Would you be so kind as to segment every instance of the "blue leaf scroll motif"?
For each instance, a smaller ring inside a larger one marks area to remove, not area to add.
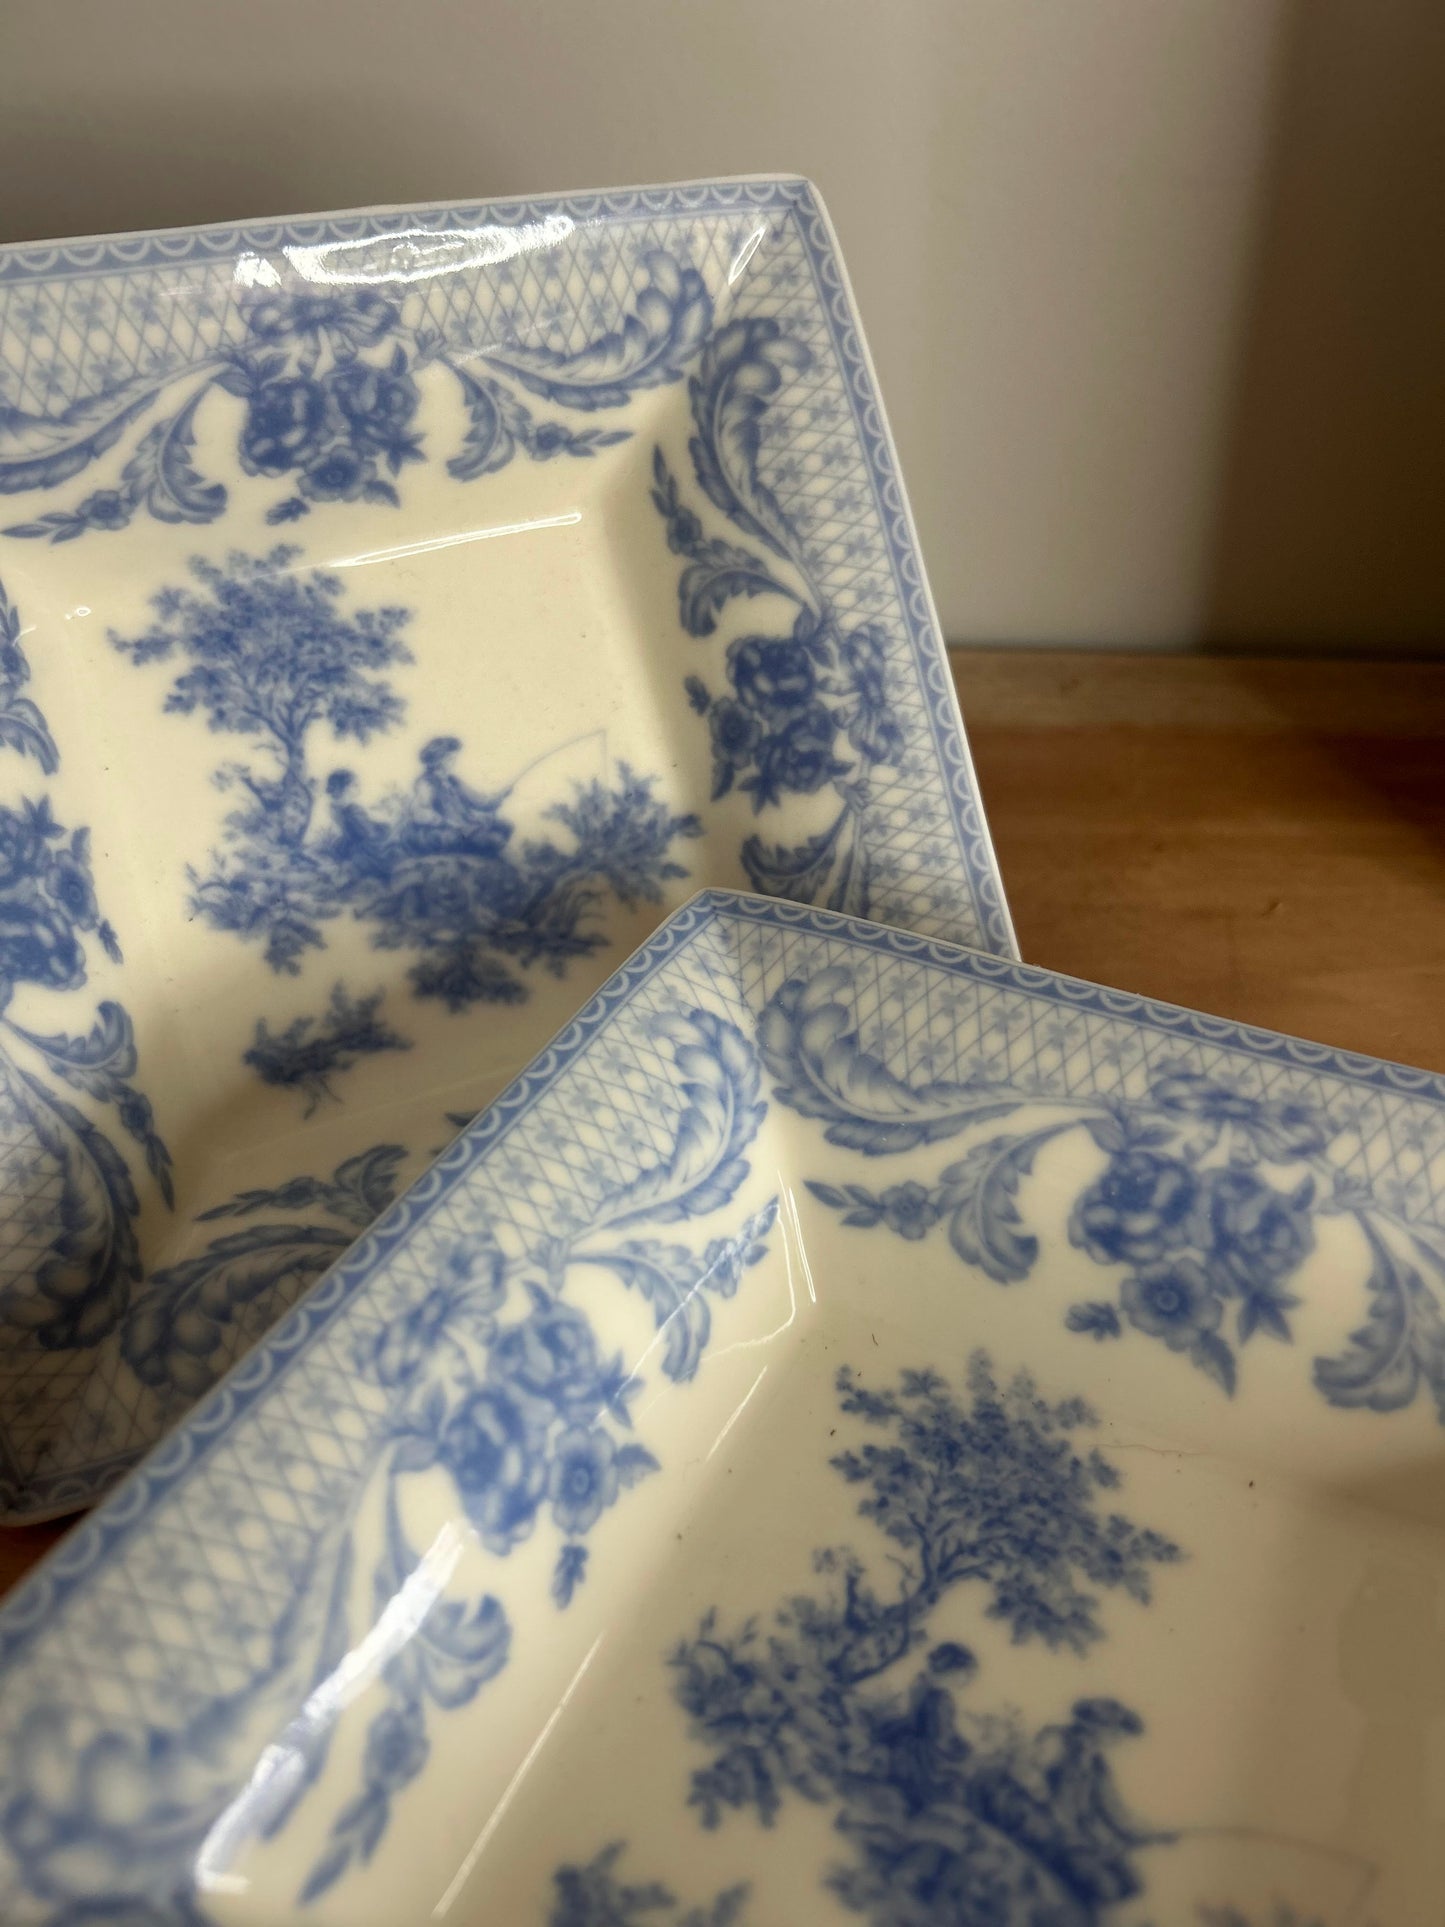
[[[964,1587],[983,1594],[983,1612],[1024,1640],[1082,1656],[1104,1638],[1100,1594],[1115,1588],[1148,1605],[1153,1568],[1182,1557],[1173,1543],[1114,1510],[1119,1474],[1097,1450],[1083,1451],[1074,1436],[1097,1421],[1082,1400],[1047,1401],[1025,1373],[1000,1386],[985,1354],[975,1354],[961,1395],[934,1372],[906,1372],[894,1389],[872,1390],[845,1368],[837,1378],[840,1409],[872,1434],[830,1462],[862,1494],[858,1509],[892,1541],[897,1581],[881,1593],[853,1549],[833,1547],[814,1555],[823,1586],[731,1629],[713,1609],[671,1655],[674,1695],[707,1759],[693,1771],[688,1802],[706,1828],[742,1813],[768,1827],[798,1798],[829,1810],[846,1858],[826,1870],[826,1884],[845,1907],[880,1927],[943,1927],[1011,1921],[1091,1927],[1142,1890],[1139,1852],[1172,1836],[1135,1818],[1120,1797],[1108,1755],[1144,1729],[1138,1714],[1112,1697],[1078,1697],[1059,1720],[1034,1728],[1008,1707],[976,1706],[985,1673],[971,1647],[932,1632],[929,1620],[944,1598]],[[557,1870],[551,1927],[595,1927],[642,1918],[651,1904],[661,1920],[713,1921],[715,1913],[668,1914],[669,1892],[618,1878],[619,1842],[586,1864]],[[747,1896],[733,1889],[713,1904],[740,1920]]]
[[[170,409],[143,430],[113,484],[3,530],[12,536],[64,543],[95,531],[123,530],[142,513],[171,524],[211,523],[226,512],[229,491],[197,470],[193,456],[198,421],[216,397],[233,396],[245,407],[235,455],[241,471],[288,488],[267,511],[271,523],[291,522],[324,502],[400,503],[399,479],[407,466],[429,459],[419,417],[425,387],[435,371],[450,377],[467,421],[459,448],[447,459],[447,471],[464,482],[502,469],[520,453],[536,461],[586,457],[629,436],[630,430],[567,422],[565,414],[619,411],[637,391],[678,381],[706,335],[713,310],[700,274],[662,251],[652,251],[640,263],[646,280],[619,324],[569,354],[515,340],[470,347],[447,342],[437,329],[409,321],[401,304],[376,289],[260,290],[244,304],[242,339],[187,361],[170,360],[153,373],[133,376],[50,417],[11,410],[0,421],[0,494],[55,489],[99,460],[157,405]],[[538,419],[521,394],[528,393],[562,413]]]
[[[198,1222],[266,1215],[261,1221],[216,1237],[197,1255],[153,1272],[139,1291],[122,1328],[121,1353],[143,1384],[195,1398],[214,1381],[227,1332],[258,1305],[265,1305],[269,1320],[336,1261],[394,1198],[405,1148],[381,1143],[343,1161],[328,1180],[299,1176],[275,1188],[249,1190],[200,1214]]]
[[[0,1327],[49,1351],[92,1348],[110,1335],[124,1317],[142,1272],[135,1226],[141,1204],[127,1154],[99,1121],[96,1106],[113,1110],[120,1133],[138,1147],[151,1180],[168,1208],[173,1202],[171,1160],[146,1096],[136,1086],[137,1054],[131,1017],[118,1001],[102,999],[90,1029],[80,1036],[30,1027],[16,1013],[27,984],[69,994],[87,984],[87,938],[118,962],[119,944],[96,899],[88,829],[66,830],[44,795],[0,807],[0,1110],[5,1125],[4,1179],[17,1234],[6,1239],[8,1262],[0,1268]],[[0,745],[29,759],[47,777],[59,769],[59,752],[40,707],[22,692],[30,677],[18,612],[0,585]],[[91,1100],[85,1113],[61,1094],[66,1088]]]
[[[1445,1238],[1435,1227],[1406,1219],[1351,1183],[1326,1154],[1338,1127],[1300,1098],[1250,1096],[1224,1075],[1205,1075],[1185,1061],[1158,1068],[1143,1096],[1075,1099],[1013,1091],[981,1076],[955,1084],[907,1084],[861,1046],[853,1023],[850,973],[834,967],[782,986],[760,1020],[759,1043],[779,1101],[824,1124],[826,1141],[875,1157],[932,1144],[987,1122],[1032,1118],[977,1141],[927,1183],[915,1177],[879,1189],[856,1182],[810,1180],[808,1191],[852,1228],[884,1227],[904,1240],[922,1240],[941,1226],[961,1262],[1000,1284],[1016,1284],[1033,1274],[1041,1250],[1019,1213],[1018,1188],[1044,1146],[1071,1132],[1086,1133],[1108,1161],[1073,1201],[1068,1230],[1072,1245],[1119,1274],[1117,1301],[1082,1301],[1065,1314],[1069,1330],[1103,1341],[1132,1330],[1159,1341],[1232,1394],[1237,1386],[1240,1348],[1257,1335],[1292,1343],[1293,1278],[1315,1248],[1317,1224],[1326,1216],[1352,1216],[1368,1250],[1367,1315],[1342,1354],[1314,1361],[1314,1385],[1332,1405],[1386,1411],[1408,1406],[1424,1388],[1445,1423]]]
[[[653,780],[620,764],[613,782],[586,782],[547,812],[556,837],[521,840],[507,813],[508,790],[484,794],[470,787],[455,768],[464,744],[448,735],[423,745],[413,786],[366,802],[354,771],[343,767],[322,776],[314,763],[321,734],[362,746],[399,725],[406,708],[387,673],[413,661],[404,634],[411,612],[395,606],[351,612],[344,604],[341,578],[322,571],[294,572],[297,550],[283,544],[260,558],[233,552],[223,564],[193,560],[194,587],[168,588],[154,598],[155,621],[143,635],[110,639],[136,666],[180,662],[164,706],[177,715],[203,714],[211,730],[246,738],[254,756],[222,765],[215,780],[235,801],[207,867],[190,870],[191,909],[214,928],[260,944],[272,969],[295,974],[308,950],[325,948],[325,924],[345,914],[369,928],[377,948],[412,951],[411,991],[458,1011],[480,1002],[518,1002],[529,994],[520,972],[541,964],[557,975],[608,940],[598,920],[605,901],[659,901],[665,884],[687,873],[671,854],[675,843],[701,834],[697,817],[673,812],[655,795]],[[295,1083],[314,1099],[359,1051],[404,1047],[405,1039],[343,994],[320,1030],[259,1031],[247,1061],[270,1082]]]
[[[256,1669],[239,1690],[205,1699],[167,1731],[82,1730],[64,1714],[42,1708],[16,1738],[0,1832],[31,1890],[79,1909],[97,1882],[168,1919],[207,1920],[195,1883],[196,1861],[225,1866],[247,1841],[281,1834],[326,1770],[346,1695],[337,1668],[397,1600],[408,1636],[388,1647],[354,1767],[354,1790],[339,1808],[298,1895],[304,1905],[330,1891],[367,1862],[428,1759],[432,1721],[473,1701],[508,1663],[516,1630],[495,1595],[460,1596],[450,1581],[465,1538],[454,1524],[418,1553],[407,1523],[418,1482],[444,1481],[455,1512],[496,1561],[543,1532],[555,1537],[550,1604],[564,1611],[588,1573],[590,1536],[598,1521],[660,1467],[658,1457],[634,1432],[632,1406],[645,1380],[609,1350],[570,1297],[578,1264],[633,1282],[629,1257],[615,1258],[620,1234],[710,1216],[729,1207],[750,1170],[748,1152],[763,1116],[759,1066],[743,1033],[712,1014],[693,1011],[663,1021],[682,1104],[667,1154],[601,1200],[582,1223],[547,1222],[526,1248],[506,1255],[485,1224],[438,1246],[426,1286],[357,1341],[354,1366],[383,1406],[365,1468],[342,1485],[338,1505],[311,1534],[297,1534],[287,1555],[288,1597],[271,1608]],[[664,1329],[696,1297],[727,1298],[763,1253],[776,1202],[695,1249],[688,1286],[678,1244],[669,1263],[674,1297],[652,1307]],[[392,1180],[385,1147],[335,1174],[233,1199],[226,1214],[264,1216],[316,1206],[354,1222],[371,1211]],[[663,1352],[663,1371],[685,1380],[708,1329],[689,1323],[687,1344]],[[107,1803],[114,1769],[127,1787],[122,1826]],[[364,1518],[381,1520],[380,1547],[367,1569]],[[257,1764],[256,1733],[275,1734]]]
[[[727,644],[725,693],[693,674],[685,680],[689,699],[710,732],[714,800],[736,789],[760,812],[789,798],[831,792],[838,802],[830,823],[795,846],[781,846],[751,834],[741,852],[749,880],[760,891],[868,915],[873,898],[869,844],[870,777],[880,767],[897,767],[903,753],[903,728],[888,695],[888,635],[877,623],[849,621],[835,608],[810,566],[803,538],[760,471],[768,413],[787,384],[809,367],[811,352],[773,319],[754,317],[724,323],[709,340],[687,385],[694,429],[688,447],[696,488],[729,527],[727,536],[710,532],[659,448],[655,450],[653,500],[665,526],[668,548],[683,562],[678,591],[680,625],[692,637],[711,637],[731,602],[758,598],[790,612]]]

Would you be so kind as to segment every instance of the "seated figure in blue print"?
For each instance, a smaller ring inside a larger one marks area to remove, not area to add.
[[[455,736],[442,736],[431,739],[421,750],[419,759],[421,768],[404,811],[404,836],[408,852],[453,851],[483,858],[500,857],[512,835],[511,826],[500,815],[504,794],[487,798],[469,787],[453,768],[463,745]]]
[[[327,855],[336,858],[350,875],[382,878],[390,873],[389,826],[368,812],[358,798],[356,777],[350,769],[338,769],[327,778],[326,789],[331,808],[332,832],[323,845]]]
[[[296,566],[300,551],[282,544],[265,555],[191,560],[191,585],[166,588],[151,600],[156,619],[143,634],[110,640],[138,667],[165,660],[177,665],[164,704],[174,714],[203,713],[211,730],[243,738],[246,754],[216,770],[217,785],[244,798],[225,818],[219,847],[190,871],[193,910],[214,927],[263,944],[271,969],[295,974],[308,950],[326,948],[326,925],[345,911],[369,927],[376,947],[417,953],[409,977],[414,995],[443,999],[451,1009],[527,995],[514,969],[541,962],[556,972],[607,941],[602,914],[607,899],[659,901],[665,883],[687,872],[670,854],[676,840],[700,834],[697,817],[669,810],[650,780],[620,764],[613,779],[582,784],[550,806],[546,834],[519,842],[502,812],[508,791],[485,796],[456,772],[463,742],[447,734],[426,741],[410,789],[366,799],[350,766],[320,779],[311,762],[326,739],[363,746],[400,725],[408,707],[390,674],[415,660],[404,633],[413,618],[406,608],[353,609],[340,576]]]

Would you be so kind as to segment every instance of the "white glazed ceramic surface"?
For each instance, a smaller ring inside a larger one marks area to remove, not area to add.
[[[1440,1416],[1445,1399],[1445,1080],[1242,1028],[810,909],[715,892],[674,915],[537,1062],[0,1612],[0,1912],[8,1922],[477,1923],[579,1927],[1169,1923],[1174,1927],[1428,1926],[1439,1918],[1445,1764],[1438,1658],[1444,1554]]]
[[[827,219],[806,183],[781,179],[0,250],[0,1360],[0,1516],[58,1511],[96,1496],[319,1274],[675,904],[706,883],[742,883],[1009,953],[1013,944],[894,460]]]

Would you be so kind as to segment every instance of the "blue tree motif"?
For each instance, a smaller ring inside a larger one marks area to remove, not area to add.
[[[670,855],[674,842],[701,834],[696,816],[674,813],[654,794],[653,781],[621,765],[612,786],[593,779],[547,812],[559,836],[522,842],[505,812],[506,792],[484,795],[471,788],[454,768],[463,743],[448,735],[424,744],[414,785],[366,806],[353,771],[334,768],[322,783],[312,761],[321,737],[364,744],[400,723],[405,706],[385,672],[413,660],[403,635],[411,615],[400,607],[348,611],[338,576],[293,568],[299,551],[282,544],[260,558],[233,552],[222,567],[197,557],[190,565],[197,588],[169,588],[154,598],[155,623],[138,638],[110,638],[136,665],[183,660],[165,701],[168,711],[204,714],[212,731],[242,735],[266,761],[225,763],[215,780],[237,798],[208,869],[190,871],[192,909],[215,928],[261,943],[273,970],[296,973],[307,950],[325,948],[325,923],[346,913],[370,928],[375,946],[420,953],[409,974],[413,992],[459,1011],[479,1001],[516,1002],[529,994],[516,970],[543,964],[557,974],[607,941],[600,921],[607,901],[659,901],[665,884],[687,873]],[[348,1054],[403,1046],[405,1039],[348,1000],[321,1031],[260,1032],[247,1060],[268,1080],[297,1083],[314,1097]]]
[[[1445,1420],[1445,1235],[1389,1211],[1348,1181],[1326,1153],[1337,1131],[1320,1111],[1294,1097],[1253,1097],[1224,1075],[1206,1076],[1184,1061],[1158,1069],[1143,1096],[1075,1099],[1013,1089],[979,1073],[960,1082],[909,1085],[860,1045],[853,1016],[849,972],[833,967],[779,988],[760,1019],[759,1044],[781,1102],[823,1124],[825,1141],[875,1157],[913,1150],[1025,1111],[1050,1113],[1046,1121],[1002,1131],[973,1144],[927,1184],[915,1178],[878,1189],[855,1182],[809,1181],[806,1188],[848,1226],[920,1240],[941,1226],[958,1258],[996,1283],[1013,1284],[1032,1275],[1041,1250],[1018,1210],[1019,1187],[1044,1146],[1072,1131],[1083,1131],[1108,1157],[1103,1169],[1072,1203],[1068,1237],[1097,1264],[1119,1269],[1118,1301],[1086,1300],[1066,1312],[1068,1329],[1101,1341],[1122,1336],[1126,1327],[1156,1339],[1233,1394],[1240,1348],[1257,1334],[1292,1343],[1293,1279],[1315,1248],[1317,1223],[1326,1215],[1353,1215],[1370,1251],[1366,1318],[1341,1355],[1314,1361],[1315,1386],[1334,1405],[1386,1411],[1409,1405],[1424,1386]]]
[[[728,1633],[712,1610],[671,1656],[675,1694],[709,1760],[693,1772],[689,1801],[708,1828],[739,1811],[771,1826],[791,1797],[828,1807],[852,1858],[830,1869],[827,1883],[845,1905],[882,1927],[984,1927],[1003,1920],[1087,1927],[1141,1890],[1136,1851],[1170,1837],[1133,1819],[1118,1794],[1107,1754],[1143,1728],[1136,1713],[1111,1698],[1079,1698],[1062,1721],[1032,1730],[1013,1712],[967,1710],[980,1668],[970,1648],[930,1636],[929,1616],[948,1593],[965,1586],[984,1591],[986,1615],[1007,1624],[1014,1639],[1084,1653],[1102,1637],[1098,1594],[1116,1587],[1147,1604],[1152,1567],[1181,1557],[1172,1542],[1099,1507],[1119,1476],[1097,1451],[1081,1452],[1073,1435],[1096,1422],[1082,1400],[1046,1401],[1025,1373],[1000,1388],[983,1353],[974,1355],[962,1399],[935,1372],[906,1372],[895,1390],[869,1390],[846,1368],[837,1379],[841,1410],[883,1436],[832,1458],[834,1469],[865,1493],[858,1508],[895,1546],[896,1589],[877,1592],[862,1558],[846,1547],[815,1555],[828,1590],[791,1598],[763,1627],[754,1618]],[[610,1918],[560,1898],[614,1888],[615,1846],[585,1869],[561,1869],[554,1927]]]
[[[230,1843],[282,1833],[326,1768],[343,1702],[334,1681],[364,1630],[403,1592],[416,1603],[405,1644],[386,1661],[360,1748],[355,1791],[336,1815],[300,1890],[306,1905],[369,1860],[428,1757],[432,1719],[473,1701],[509,1662],[514,1628],[496,1595],[457,1597],[408,1535],[408,1508],[418,1482],[445,1481],[458,1511],[496,1561],[545,1532],[556,1542],[550,1597],[564,1611],[585,1577],[594,1529],[660,1461],[634,1430],[632,1407],[646,1381],[604,1345],[571,1297],[579,1265],[600,1269],[645,1295],[660,1330],[686,1333],[663,1347],[662,1373],[685,1384],[711,1336],[707,1301],[730,1298],[765,1250],[776,1199],[699,1243],[650,1241],[647,1267],[635,1268],[636,1234],[724,1212],[750,1173],[749,1151],[764,1115],[756,1055],[734,1024],[701,1010],[662,1022],[681,1101],[667,1151],[599,1199],[584,1222],[542,1225],[526,1248],[506,1256],[487,1225],[435,1242],[427,1286],[357,1338],[354,1365],[381,1405],[367,1464],[314,1531],[295,1535],[286,1553],[289,1596],[269,1619],[268,1650],[238,1690],[202,1699],[167,1729],[150,1729],[139,1752],[119,1730],[89,1731],[45,1711],[8,1761],[0,1834],[33,1890],[81,1907],[101,1866],[111,1887],[167,1918],[205,1919],[194,1885],[198,1851],[208,1837]],[[204,1321],[221,1324],[285,1255],[299,1227],[274,1223],[275,1214],[321,1211],[355,1231],[394,1183],[396,1147],[379,1147],[332,1175],[239,1195],[214,1215],[266,1217],[253,1232],[229,1235],[157,1288],[132,1334],[137,1354],[174,1376],[180,1356],[209,1357]],[[265,1726],[276,1771],[255,1776],[255,1734]],[[125,1784],[124,1828],[114,1825],[113,1774]]]
[[[120,1003],[103,999],[91,1029],[83,1036],[37,1030],[20,1022],[13,1007],[25,984],[63,992],[80,991],[87,982],[86,937],[119,962],[120,946],[96,899],[88,829],[69,831],[56,819],[47,796],[0,807],[0,1030],[7,1040],[0,1056],[5,1103],[30,1155],[58,1175],[51,1242],[42,1260],[0,1282],[0,1323],[48,1349],[85,1349],[105,1339],[123,1315],[141,1270],[134,1224],[141,1207],[127,1160],[99,1123],[60,1096],[62,1085],[114,1109],[121,1131],[139,1145],[151,1176],[168,1206],[173,1202],[170,1155],[156,1128],[150,1101],[134,1085],[137,1057],[131,1018]],[[19,614],[0,586],[0,743],[33,759],[47,775],[58,768],[58,752],[40,708],[21,692],[31,673],[21,644]]]
[[[324,502],[400,503],[398,479],[407,466],[428,459],[418,415],[429,370],[449,375],[466,424],[459,449],[446,461],[449,474],[464,482],[502,469],[520,453],[538,461],[592,457],[597,450],[626,439],[630,431],[569,422],[564,416],[622,409],[637,391],[678,380],[707,332],[713,310],[698,272],[656,249],[641,259],[645,281],[620,323],[569,354],[516,340],[454,345],[378,289],[261,289],[243,303],[243,339],[151,373],[137,373],[48,417],[9,409],[0,422],[0,494],[56,488],[100,459],[165,395],[184,390],[180,403],[143,432],[113,485],[94,490],[69,508],[50,510],[3,533],[61,543],[91,532],[124,530],[141,513],[172,524],[213,522],[227,510],[228,490],[198,473],[193,458],[198,420],[213,394],[231,394],[245,405],[236,458],[244,473],[289,485],[267,512],[271,523],[291,522]],[[563,412],[539,421],[521,396],[527,392]]]
[[[784,633],[769,629],[735,638],[726,652],[727,693],[717,694],[696,674],[686,678],[690,702],[709,727],[715,800],[737,788],[759,813],[789,797],[833,790],[840,805],[830,824],[798,846],[782,847],[751,835],[741,852],[748,876],[757,889],[866,916],[871,902],[868,813],[871,771],[900,762],[904,732],[888,695],[888,636],[875,623],[850,623],[833,607],[810,568],[800,535],[760,472],[763,425],[780,390],[810,365],[809,350],[773,320],[755,317],[726,323],[709,340],[688,386],[694,429],[688,448],[698,489],[729,524],[729,536],[712,535],[687,501],[660,448],[654,452],[654,503],[664,521],[669,549],[684,562],[679,581],[679,618],[686,633],[711,637],[729,602],[756,597],[779,598],[795,611]]]

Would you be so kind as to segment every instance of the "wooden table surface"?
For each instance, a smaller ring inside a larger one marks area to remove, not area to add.
[[[1445,664],[1291,661],[1006,650],[956,653],[953,665],[1023,956],[1062,971],[1349,1048],[1445,1071]],[[0,1592],[21,1576],[72,1522],[0,1531]]]

